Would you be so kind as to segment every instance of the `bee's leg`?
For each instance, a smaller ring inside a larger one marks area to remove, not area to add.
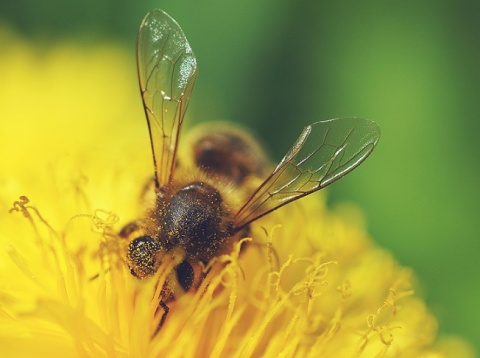
[[[92,276],[87,280],[90,281],[94,281],[98,278],[100,277],[100,273],[96,273],[96,274]],[[110,272],[111,268],[109,267],[104,270],[104,273],[106,273]]]
[[[160,300],[158,309],[159,308],[162,308],[164,312],[156,329],[152,336],[152,338],[156,336],[159,332],[160,330],[163,326],[167,317],[169,312],[169,308],[167,304],[162,300]]]
[[[164,311],[163,315],[162,316],[159,324],[159,328],[157,329],[160,329],[163,325],[166,319],[169,312],[169,308],[167,304],[162,300],[161,300],[159,304],[159,305]]]
[[[133,221],[128,223],[120,230],[119,234],[118,234],[121,239],[126,239],[141,228],[141,225],[139,221]]]

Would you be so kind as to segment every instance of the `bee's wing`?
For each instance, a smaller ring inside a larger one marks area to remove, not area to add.
[[[369,120],[357,118],[341,118],[317,122],[305,128],[290,150],[270,175],[250,197],[235,215],[234,222],[235,229],[239,230],[253,221],[290,202],[305,196],[330,184],[347,174],[359,165],[372,151],[379,140],[380,130],[377,124]]]
[[[157,189],[167,185],[172,179],[174,170],[179,136],[184,115],[197,74],[197,68],[196,59],[186,38],[178,23],[162,10],[156,9],[146,15],[140,27],[137,42],[137,67],[141,93],[149,129],[154,161]]]

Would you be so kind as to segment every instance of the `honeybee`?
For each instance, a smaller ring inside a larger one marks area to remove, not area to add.
[[[196,290],[204,277],[201,266],[220,254],[229,253],[233,244],[246,234],[250,224],[284,205],[323,188],[347,174],[363,162],[376,146],[380,134],[379,127],[372,121],[356,118],[333,119],[317,122],[304,128],[299,137],[285,156],[269,175],[265,175],[268,164],[258,145],[242,131],[225,128],[203,132],[195,138],[192,151],[192,165],[186,166],[179,162],[177,155],[184,116],[197,75],[197,64],[195,56],[180,26],[167,13],[157,9],[146,15],[140,27],[137,42],[137,65],[141,95],[149,130],[154,166],[154,203],[141,220],[127,225],[120,231],[120,236],[129,240],[126,260],[133,276],[141,279],[151,276],[157,271],[164,254],[181,255],[181,261],[175,268],[176,281],[184,291]],[[258,187],[251,189],[252,178],[265,178]],[[240,202],[233,202],[231,191],[239,192]],[[175,298],[163,297],[164,302]]]

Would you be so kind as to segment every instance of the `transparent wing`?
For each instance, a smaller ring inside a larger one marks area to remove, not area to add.
[[[323,188],[339,179],[360,165],[373,150],[379,140],[380,130],[377,124],[368,120],[357,118],[342,118],[317,122],[304,128],[300,136],[286,155],[270,175],[252,195],[236,214],[234,220],[235,229],[239,230],[253,221],[286,204]]]
[[[149,129],[155,169],[157,190],[171,182],[174,170],[178,141],[184,115],[197,74],[197,68],[196,59],[186,38],[178,23],[162,10],[156,9],[146,15],[140,27],[137,42],[137,66],[141,93]]]

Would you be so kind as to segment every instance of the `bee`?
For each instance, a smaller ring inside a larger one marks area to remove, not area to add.
[[[162,255],[180,255],[181,260],[175,269],[176,281],[185,292],[197,289],[204,276],[201,267],[217,256],[231,252],[234,243],[244,236],[253,222],[279,208],[325,187],[339,179],[361,164],[376,146],[380,133],[379,128],[373,121],[357,118],[331,119],[314,123],[304,128],[296,142],[271,173],[267,174],[268,163],[259,146],[248,135],[236,129],[211,127],[195,137],[192,147],[191,165],[185,166],[177,157],[184,116],[197,75],[197,61],[184,33],[176,21],[163,11],[157,9],[147,14],[139,29],[137,43],[137,66],[141,96],[149,130],[154,168],[154,200],[143,219],[126,225],[120,232],[120,236],[129,240],[126,259],[132,275],[140,279],[154,275],[161,263]],[[170,297],[164,297],[162,307],[168,300],[175,299],[170,292]],[[262,184],[252,188],[253,179]],[[231,196],[240,197],[238,201],[232,200]]]

